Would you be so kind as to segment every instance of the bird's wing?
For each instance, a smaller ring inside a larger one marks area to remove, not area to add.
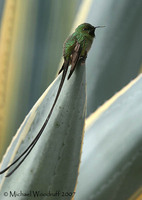
[[[69,56],[70,56],[69,60],[70,60],[68,64],[70,63],[71,64],[71,68],[68,78],[69,79],[74,71],[77,64],[79,60],[81,52],[82,49],[80,44],[77,42],[72,46],[72,49],[73,47],[72,52]],[[63,71],[66,65],[66,63],[65,65],[66,59],[64,59],[64,63],[61,68],[59,72],[57,73],[59,74]],[[64,48],[65,50],[65,47]]]
[[[82,49],[80,44],[77,42],[76,43],[76,44],[74,48],[74,50],[71,56],[71,68],[68,78],[69,79],[74,71],[79,60],[80,55],[81,53],[81,49]]]

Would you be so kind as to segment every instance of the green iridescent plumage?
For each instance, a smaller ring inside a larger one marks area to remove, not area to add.
[[[64,43],[63,49],[64,63],[59,73],[70,65],[71,65],[71,69],[68,78],[68,80],[71,76],[76,67],[79,60],[82,60],[84,63],[87,57],[87,54],[93,42],[93,40],[95,36],[95,29],[98,28],[102,27],[103,26],[99,26],[95,27],[88,23],[83,23],[76,28],[74,33],[70,36],[68,37]]]
[[[81,46],[82,52],[81,50],[80,56],[85,56],[85,55],[89,50],[92,44],[93,40],[95,36],[94,31],[95,31],[95,27],[87,23],[85,23],[80,25],[76,28],[76,29],[74,33],[70,36],[68,37],[64,43],[63,50],[63,55],[65,59],[70,59],[71,54],[73,53],[76,43],[78,42]]]

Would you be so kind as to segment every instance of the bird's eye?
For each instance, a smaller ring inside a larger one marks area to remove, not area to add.
[[[85,30],[89,30],[86,28],[84,28],[83,31]]]

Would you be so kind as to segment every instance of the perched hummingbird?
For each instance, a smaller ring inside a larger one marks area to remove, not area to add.
[[[9,173],[5,176],[8,177],[22,164],[22,163],[29,154],[39,139],[43,132],[49,120],[59,96],[65,79],[69,65],[71,65],[70,73],[69,74],[68,78],[69,80],[71,76],[77,65],[79,61],[84,63],[87,57],[87,54],[93,42],[93,40],[95,36],[95,29],[98,28],[105,27],[103,26],[99,26],[95,27],[88,23],[84,23],[80,25],[75,29],[75,32],[66,39],[63,46],[63,52],[64,62],[59,72],[60,73],[63,71],[61,80],[55,99],[50,111],[44,123],[39,132],[31,143],[26,149],[14,162],[4,169],[5,170],[0,171],[0,174],[4,173],[6,171],[15,164],[19,161],[19,162],[15,168]],[[20,160],[21,158],[21,162]]]
[[[68,68],[67,66],[71,65],[71,68],[70,73],[68,77],[68,79],[70,78],[79,60],[85,61],[87,57],[87,54],[90,49],[93,42],[93,40],[95,36],[95,30],[96,28],[105,27],[103,26],[99,26],[95,27],[88,23],[84,23],[80,25],[75,29],[75,32],[66,39],[63,46],[63,51],[64,63],[59,73],[66,68]]]

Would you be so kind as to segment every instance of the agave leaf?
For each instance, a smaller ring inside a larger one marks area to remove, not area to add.
[[[102,200],[106,199],[113,200],[128,199],[134,193],[139,189],[142,184],[142,175],[141,171],[142,163],[142,117],[141,119],[142,111],[142,106],[141,102],[142,98],[142,75],[141,75],[131,83],[107,102],[93,114],[87,119],[87,124],[85,136],[84,141],[82,159],[76,192],[75,200]]]
[[[44,193],[60,191],[59,199],[63,199],[62,192],[74,192],[75,185],[77,180],[81,149],[83,128],[84,124],[86,103],[85,92],[85,65],[81,66],[79,65],[69,81],[66,79],[59,98],[48,124],[45,129],[40,139],[28,157],[20,167],[13,175],[8,178],[5,178],[5,173],[1,178],[1,199],[4,199],[3,192],[6,191],[19,191],[21,190],[27,194],[30,190],[36,191],[37,190]],[[9,148],[3,160],[1,169],[7,166],[8,163],[13,161],[30,143],[38,132],[43,124],[52,105],[61,79],[61,74],[56,79],[41,97],[32,109],[19,129],[15,138]],[[71,199],[70,195],[65,199]],[[53,196],[48,198],[54,199]],[[47,200],[47,197],[42,198]],[[22,199],[28,199],[26,197]]]
[[[1,121],[0,128],[1,134],[4,138],[0,140],[1,154],[3,154],[10,141],[13,134],[14,134],[28,112],[39,97],[51,82],[54,78],[62,52],[62,48],[63,42],[68,34],[73,20],[75,18],[76,8],[78,1],[74,0],[72,1],[61,0],[57,1],[53,0],[30,0],[19,1],[14,0],[10,1],[5,1],[5,8],[3,13],[1,29],[0,48],[0,106],[1,104],[0,115]]]

